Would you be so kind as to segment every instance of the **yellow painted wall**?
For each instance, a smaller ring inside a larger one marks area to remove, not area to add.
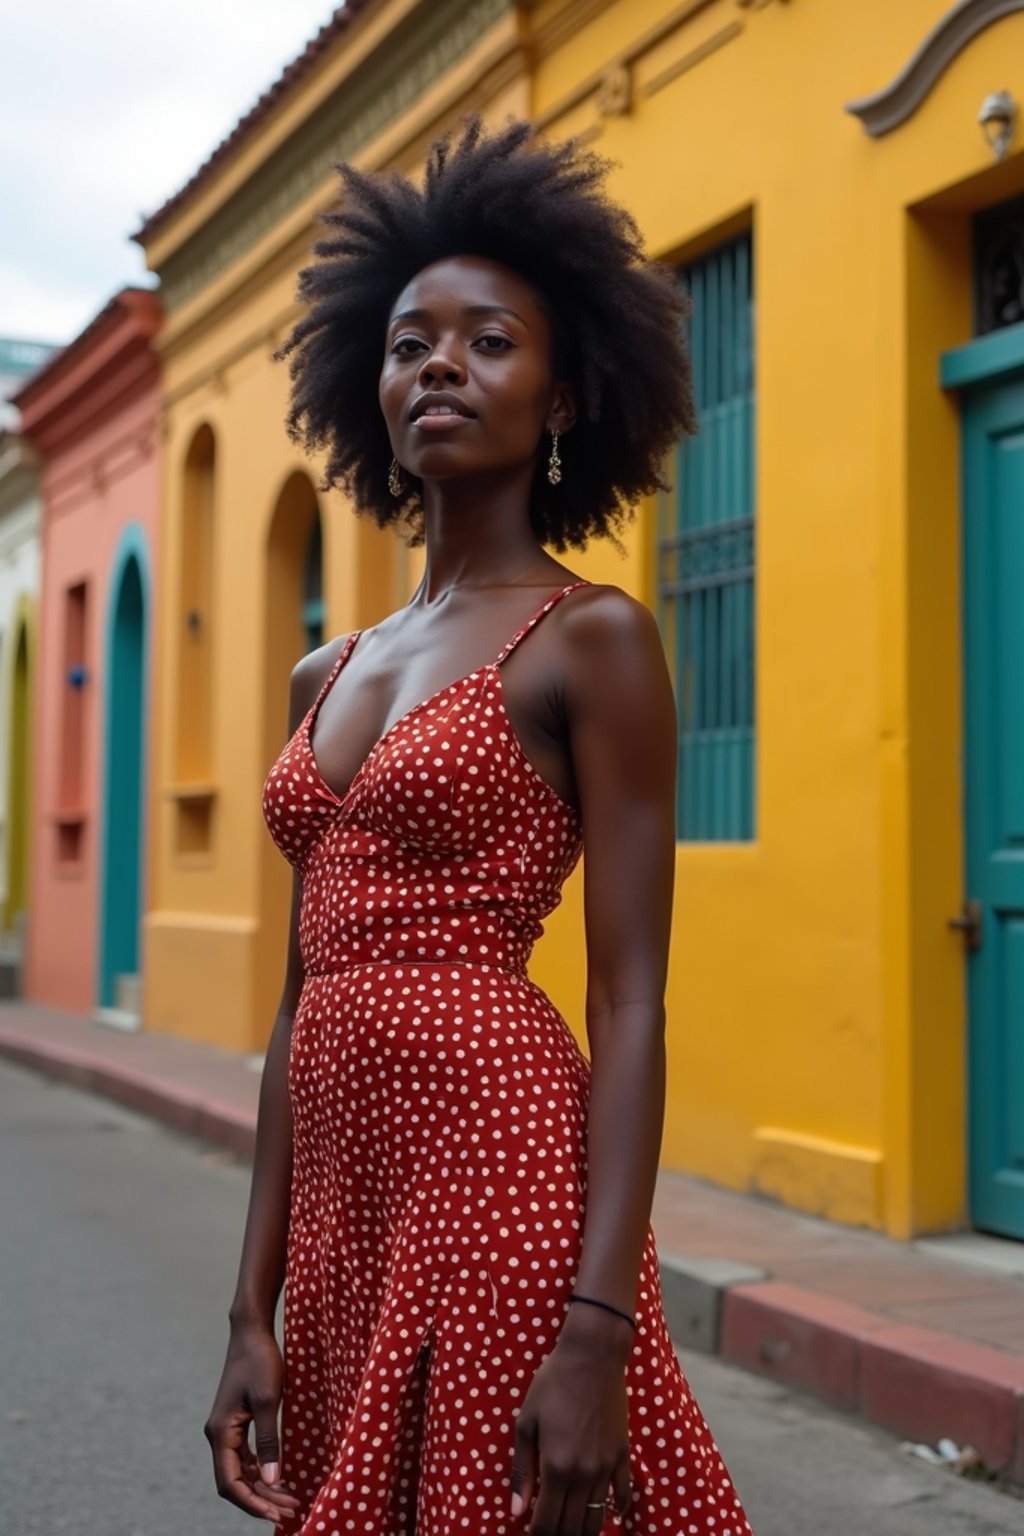
[[[284,433],[288,374],[268,356],[273,346],[266,341],[170,406],[165,451],[165,558],[168,600],[161,609],[157,834],[147,945],[145,1023],[243,1050],[261,1050],[274,1015],[282,980],[289,875],[279,854],[268,867],[260,802],[262,779],[287,736],[287,686],[291,663],[302,653],[297,613],[280,609],[280,587],[288,584],[288,559],[300,573],[305,545],[276,539],[271,560],[273,518],[286,484],[297,474],[307,477],[309,500],[317,500],[312,467],[302,463]],[[184,623],[179,594],[186,461],[197,431],[211,427],[216,445],[211,616],[217,639],[213,651],[210,763],[211,835],[207,852],[183,851],[179,844],[175,727]],[[383,537],[347,514],[338,498],[321,498],[329,627],[353,626],[377,616],[380,593],[353,590],[358,548]],[[205,334],[203,351],[191,346],[180,355],[183,365],[201,374],[232,348],[237,323]],[[288,275],[261,296],[273,315],[289,310],[295,277]]]
[[[286,527],[290,510],[308,527],[311,501],[318,504],[323,526],[326,627],[330,635],[374,623],[412,594],[421,558],[347,508],[342,497],[314,492],[319,467],[303,463],[284,433],[289,374],[270,356],[294,320],[296,275],[319,231],[315,218],[337,197],[337,180],[331,175],[222,271],[170,312],[159,342],[165,387],[161,622],[152,731],[155,763],[144,1001],[144,1025],[250,1052],[264,1049],[282,986],[291,874],[265,831],[260,806],[261,783],[287,735],[287,678],[302,649],[297,597],[305,542]],[[364,166],[418,167],[429,141],[460,113],[475,107],[495,121],[527,111],[528,97],[516,19],[510,11],[477,41],[466,57],[354,157]],[[345,89],[348,74],[381,36],[416,10],[415,0],[373,6],[345,35],[345,47],[317,63],[296,99],[268,117],[259,136],[150,240],[146,260],[157,269],[330,92]],[[206,591],[187,532],[186,508],[196,502],[196,443],[212,436],[212,575],[200,632],[210,635],[209,741],[198,746],[205,691],[197,685],[186,617]],[[304,495],[295,477],[308,479]]]
[[[947,8],[942,0],[690,0],[546,0],[510,7],[472,57],[356,155],[359,164],[416,167],[435,130],[475,104],[494,120],[526,111],[551,135],[577,134],[614,161],[609,186],[634,211],[653,255],[682,260],[746,224],[754,227],[757,414],[757,837],[750,845],[680,845],[669,993],[669,1082],[663,1162],[735,1187],[759,1189],[806,1210],[903,1234],[955,1224],[964,1217],[964,967],[959,943],[945,923],[961,902],[958,412],[937,386],[939,351],[970,338],[969,212],[1024,188],[1021,142],[998,168],[975,123],[983,95],[1007,84],[1007,60],[1024,58],[1024,14],[1000,21],[969,45],[906,124],[873,141],[843,106],[889,82]],[[280,986],[284,868],[269,857],[257,799],[273,739],[284,740],[281,676],[268,680],[267,548],[274,506],[298,463],[283,433],[287,377],[268,356],[291,318],[295,271],[333,186],[323,185],[168,319],[162,341],[167,417],[161,580],[178,593],[184,462],[196,430],[209,423],[217,443],[212,851],[206,856],[175,854],[172,721],[181,605],[160,601],[159,773],[146,998],[146,1022],[250,1050],[262,1047]],[[413,590],[420,561],[330,498],[322,502],[329,632],[373,622]],[[534,972],[583,1038],[582,877],[577,872],[536,953]],[[625,557],[596,546],[577,567],[653,601],[653,508],[640,508]],[[148,256],[157,268],[261,159],[260,135],[154,237]],[[349,68],[342,54],[325,59],[299,95],[266,123],[265,154]],[[350,66],[375,29],[416,9],[393,0],[349,40]],[[621,116],[602,78],[632,95]]]
[[[905,125],[872,141],[843,105],[888,83],[948,7],[940,1],[741,5],[729,0],[675,7],[660,0],[576,7],[592,17],[537,64],[532,111],[551,133],[576,133],[616,163],[610,185],[635,213],[653,254],[673,260],[696,253],[744,220],[754,227],[757,371],[757,839],[752,845],[680,845],[669,999],[669,1085],[663,1162],[742,1188],[756,1187],[806,1210],[903,1233],[955,1224],[964,1217],[964,967],[960,942],[945,926],[963,898],[961,845],[958,422],[956,405],[938,389],[938,353],[971,337],[968,214],[1024,187],[1020,139],[1006,165],[996,168],[975,121],[984,95],[1006,84],[1006,60],[1024,57],[1024,16],[1009,17],[972,41]],[[626,59],[633,109],[607,117],[589,84]],[[644,596],[654,602],[649,561],[638,537],[631,548]],[[565,8],[551,0],[533,18],[554,31]]]

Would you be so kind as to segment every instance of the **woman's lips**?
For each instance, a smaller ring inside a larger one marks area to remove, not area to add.
[[[415,430],[430,432],[439,432],[450,431],[475,419],[476,418],[454,412],[432,413],[427,412],[417,417],[411,424]]]

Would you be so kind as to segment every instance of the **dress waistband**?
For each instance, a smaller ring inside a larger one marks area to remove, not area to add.
[[[307,969],[305,975],[308,980],[345,974],[350,971],[361,969],[397,968],[416,969],[451,967],[470,967],[478,970],[499,971],[526,980],[530,980],[525,967],[471,958],[449,959],[435,959],[426,957],[397,959],[382,958],[339,964],[329,969]]]

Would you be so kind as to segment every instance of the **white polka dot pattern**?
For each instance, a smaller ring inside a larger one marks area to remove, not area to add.
[[[302,875],[300,930],[305,979],[293,1027],[289,1077],[294,1129],[294,1167],[286,1278],[283,1467],[303,1506],[281,1529],[296,1536],[499,1536],[527,1531],[531,1511],[513,1520],[509,1496],[515,1420],[533,1374],[555,1345],[577,1272],[586,1191],[589,1066],[564,1018],[525,972],[531,949],[582,851],[582,819],[528,763],[504,706],[499,664],[576,582],[550,597],[496,658],[410,710],[378,742],[342,797],[321,779],[311,745],[315,716],[358,637],[350,636],[319,697],[265,780],[262,806],[272,837]],[[624,1518],[610,1511],[601,1531],[643,1536],[751,1536],[733,1487],[679,1366],[665,1323],[653,1230],[649,1226],[637,1294],[638,1327],[627,1371],[631,1472],[638,1495]]]

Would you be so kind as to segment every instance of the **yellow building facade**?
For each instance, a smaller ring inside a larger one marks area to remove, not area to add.
[[[999,445],[1011,441],[1021,328],[1002,302],[998,328],[981,338],[977,322],[987,220],[1024,193],[1024,138],[993,92],[1024,98],[1024,0],[365,0],[341,13],[175,199],[147,221],[138,237],[162,280],[165,411],[158,689],[155,697],[146,1023],[234,1048],[260,1050],[281,988],[289,888],[287,870],[262,827],[259,790],[285,735],[290,666],[316,637],[372,624],[412,593],[420,558],[319,494],[283,431],[287,372],[270,355],[293,320],[296,274],[335,194],[334,161],[416,173],[427,143],[467,109],[494,121],[525,114],[554,137],[575,135],[613,160],[611,191],[634,211],[651,253],[678,266],[737,356],[728,313],[748,326],[743,402],[749,438],[732,451],[709,404],[706,441],[725,448],[708,484],[729,483],[729,509],[713,543],[672,509],[686,503],[694,463],[675,463],[673,493],[639,509],[621,556],[596,546],[577,562],[586,578],[612,581],[650,603],[663,619],[683,724],[692,714],[695,649],[684,633],[694,594],[711,590],[707,559],[742,565],[746,604],[702,609],[720,628],[700,642],[728,715],[750,664],[746,816],[702,836],[699,810],[680,838],[668,1005],[669,1080],[663,1164],[899,1236],[973,1222],[1022,1237],[1017,1171],[1024,1175],[1024,1129],[1006,1092],[1024,1084],[1024,990],[1014,1026],[1016,894],[992,896],[982,973],[958,921],[979,852],[992,765],[1017,737],[974,715],[964,648],[1011,642],[976,640],[984,582],[968,601],[964,512],[972,497],[964,432],[985,432],[982,407],[1011,412]],[[538,947],[533,972],[584,1039],[584,978],[579,870]],[[977,482],[1014,497],[1019,461],[1007,450]],[[741,760],[708,755],[696,771],[713,779]],[[706,574],[690,579],[683,558],[700,546]],[[721,626],[728,623],[736,678],[722,663]]]

